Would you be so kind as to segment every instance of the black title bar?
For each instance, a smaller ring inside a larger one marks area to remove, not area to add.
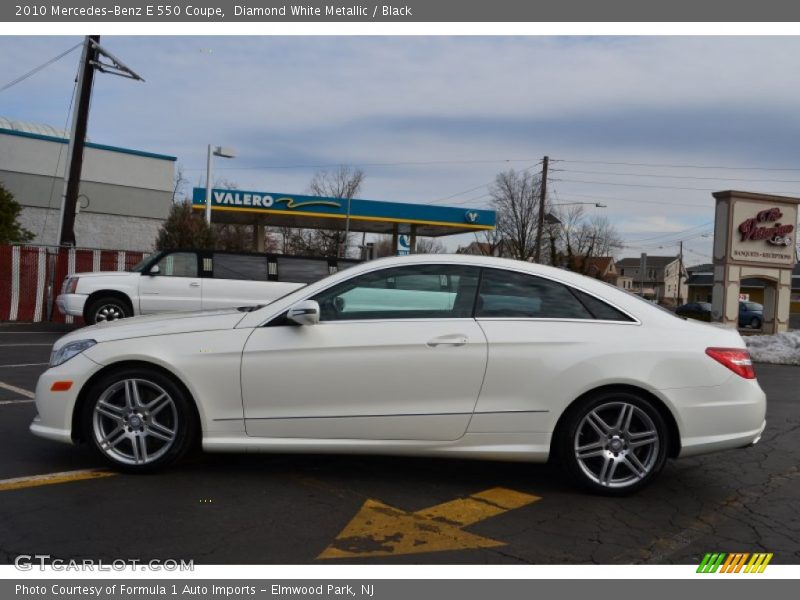
[[[363,2],[338,0],[294,2],[255,0],[172,0],[159,3],[153,0],[79,0],[30,1],[13,0],[0,3],[0,22],[319,22],[653,22],[800,22],[800,3],[783,0],[672,0],[668,2],[652,0],[409,0],[405,2]]]

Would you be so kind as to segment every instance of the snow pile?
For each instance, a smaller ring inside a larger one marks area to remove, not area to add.
[[[773,335],[753,336],[748,336],[744,338],[753,361],[765,363],[791,365],[800,365],[800,330],[793,330]]]

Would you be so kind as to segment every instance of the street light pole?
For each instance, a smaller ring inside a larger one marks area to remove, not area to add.
[[[207,168],[205,206],[205,220],[210,226],[211,220],[211,205],[212,185],[211,181],[212,169],[212,147],[209,143],[207,154]]]
[[[236,154],[235,150],[231,148],[218,146],[215,147],[209,144],[207,154],[207,169],[206,186],[205,209],[205,220],[210,226],[211,220],[212,174],[212,164],[213,156],[228,158],[235,158]]]

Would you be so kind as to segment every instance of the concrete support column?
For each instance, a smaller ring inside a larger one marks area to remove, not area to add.
[[[392,256],[396,256],[398,252],[399,232],[397,224],[394,223],[392,233]]]
[[[253,245],[256,252],[265,252],[265,226],[257,222],[253,224]]]

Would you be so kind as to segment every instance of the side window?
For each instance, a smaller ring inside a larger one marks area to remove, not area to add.
[[[159,276],[176,277],[198,277],[198,262],[197,255],[192,252],[175,252],[162,257],[157,264],[159,268]]]
[[[622,321],[629,322],[633,320],[627,315],[603,301],[593,296],[572,288],[572,291],[579,299],[584,306],[591,312],[595,319],[602,320]]]
[[[453,318],[467,318],[472,316],[473,307],[478,278],[478,268],[453,265],[415,265],[411,266],[389,268],[357,276],[313,297],[321,306],[321,321],[377,319]]]
[[[535,276],[493,269],[485,269],[483,275],[478,300],[477,317],[514,318],[552,318],[593,319],[589,312],[565,285]]]
[[[260,281],[267,281],[267,260],[265,256],[241,254],[213,253],[213,279],[220,279],[249,280]]]

